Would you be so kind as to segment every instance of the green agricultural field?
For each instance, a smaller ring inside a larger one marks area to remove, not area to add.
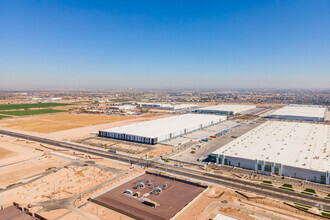
[[[66,106],[71,104],[61,103],[35,103],[33,104],[16,104],[0,105],[0,110],[5,110],[22,109],[39,108],[55,107],[58,106]]]
[[[68,112],[64,110],[47,109],[39,109],[37,110],[29,110],[13,111],[6,111],[0,112],[0,114],[4,114],[16,116],[24,116],[31,115],[46,114],[55,113],[64,112]]]
[[[3,118],[10,118],[12,116],[0,115],[0,119]]]

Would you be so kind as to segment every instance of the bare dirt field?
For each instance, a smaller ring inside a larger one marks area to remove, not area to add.
[[[23,182],[28,179],[32,176],[43,172],[47,169],[49,168],[62,166],[70,162],[70,161],[67,160],[59,157],[53,156],[42,156],[30,160],[6,166],[0,167],[0,186],[5,186],[18,182]]]
[[[76,195],[94,186],[112,178],[113,174],[94,167],[88,166],[84,167],[74,166],[69,166],[71,167],[61,169],[44,177],[33,182],[20,187],[9,190],[4,192],[5,202],[5,206],[7,206],[13,202],[18,202],[20,205],[25,206],[29,204],[35,204],[39,202],[48,200],[53,198],[54,188],[54,182],[56,187],[55,190],[55,195],[56,199],[62,199],[70,197],[73,195]]]
[[[8,158],[8,157],[16,155],[14,154],[16,153],[10,150],[8,150],[6,149],[1,147],[1,144],[0,146],[0,160],[4,158]]]
[[[190,184],[174,180],[171,178],[165,178],[160,176],[148,174],[144,174],[109,191],[93,199],[92,201],[98,204],[102,204],[104,206],[110,208],[114,208],[124,213],[141,218],[153,220],[154,219],[170,219],[185,206],[198,195],[203,192],[205,188]],[[159,194],[151,195],[145,195],[152,191],[155,184],[160,187],[167,183],[167,187]],[[145,198],[147,198],[159,204],[159,206],[153,207],[142,203],[141,199],[143,194]],[[133,193],[137,192],[141,194],[136,197],[132,197],[126,196],[122,193],[127,189],[131,189]],[[133,188],[137,182],[145,181],[149,180],[152,182],[145,182],[146,187],[135,189]]]
[[[17,141],[16,141],[12,137],[11,142],[5,141],[2,137],[0,140],[0,152],[5,154],[0,154],[0,167],[3,166],[20,161],[29,159],[37,157],[42,155],[42,152],[37,151],[32,148],[23,145],[23,142]]]
[[[64,209],[59,209],[55,210],[46,212],[40,213],[41,216],[47,219],[53,219],[70,220],[85,220],[92,219],[87,216],[80,215],[71,211],[72,210]],[[96,216],[92,216],[94,217],[93,219],[97,219]]]
[[[75,128],[82,127],[99,124],[106,123],[121,121],[129,119],[129,117],[120,116],[98,115],[77,114],[64,113],[60,114],[54,114],[34,116],[22,118],[14,118],[7,120],[1,120],[0,124],[6,128],[10,128],[14,129],[27,131],[32,132],[48,133],[53,132]]]
[[[238,219],[257,219],[251,216],[256,216],[261,219],[283,219],[287,220],[310,219],[320,219],[312,216],[307,215],[303,212],[288,206],[279,201],[268,198],[251,199],[249,200],[239,195],[230,189],[218,186],[212,186],[197,200],[187,209],[179,215],[176,219],[181,220],[189,219],[196,220],[213,219],[219,212]],[[252,194],[247,194],[250,196],[257,196]],[[225,201],[227,202],[220,202]]]
[[[60,114],[55,114],[32,116],[21,118],[5,118],[0,121],[0,127],[16,131],[24,131],[28,133],[36,134],[51,138],[70,139],[85,137],[89,136],[92,132],[96,132],[99,130],[131,124],[151,120],[169,116],[164,114],[145,114],[138,116],[125,116],[103,115],[82,114],[68,113],[58,113]]]
[[[74,142],[76,142],[80,144],[84,144],[89,145],[96,147],[114,150],[120,153],[133,156],[136,157],[143,157],[147,155],[148,158],[153,158],[157,157],[166,153],[168,153],[175,149],[174,147],[165,145],[150,145],[131,142],[100,137],[94,136],[96,137],[91,137],[78,140],[74,140]]]
[[[118,212],[112,210],[105,207],[103,207],[94,203],[89,203],[81,209],[96,216],[100,218],[100,219],[107,220],[111,219],[112,220],[134,220],[134,219],[128,216],[122,214]]]

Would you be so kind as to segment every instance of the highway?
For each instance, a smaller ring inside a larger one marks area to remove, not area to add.
[[[172,165],[165,165],[164,163],[140,158],[134,158],[126,155],[122,155],[95,148],[74,143],[51,139],[4,130],[0,128],[0,134],[6,135],[14,137],[51,145],[95,155],[106,158],[127,163],[130,163],[166,172],[173,174],[211,183],[217,184],[239,190],[250,192],[280,200],[290,202],[298,203],[310,206],[316,206],[323,205],[324,209],[330,210],[330,203],[327,199],[290,191],[268,186],[253,182],[236,178],[214,174],[208,172],[181,167],[176,167]]]

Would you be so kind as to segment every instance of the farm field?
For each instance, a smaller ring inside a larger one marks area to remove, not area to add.
[[[3,118],[10,118],[12,116],[2,115],[0,113],[0,119]]]
[[[11,111],[4,111],[0,112],[0,114],[10,115],[17,116],[25,116],[32,115],[45,114],[56,113],[63,112],[67,112],[64,110],[48,109],[40,109],[36,110],[27,110]]]
[[[0,105],[0,110],[7,110],[22,109],[39,108],[55,107],[60,106],[65,106],[70,105],[72,104],[60,103],[32,103],[30,104],[16,104]]]

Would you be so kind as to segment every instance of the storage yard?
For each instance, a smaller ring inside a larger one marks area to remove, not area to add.
[[[327,111],[327,108],[322,106],[310,105],[289,105],[275,111],[268,116],[270,118],[280,119],[293,120],[300,120],[309,121],[324,122]]]
[[[199,186],[199,185],[160,175],[150,173],[146,173],[130,181],[120,185],[109,191],[92,199],[92,201],[98,204],[125,214],[136,219],[154,220],[157,219],[170,219],[174,216],[184,207],[196,197],[205,190],[205,187]]]
[[[225,116],[205,115],[201,114],[185,114],[171,117],[144,122],[126,126],[120,127],[104,130],[99,131],[99,136],[142,143],[151,144],[156,144],[161,142],[167,140],[207,127],[218,123],[227,119],[227,117]]]
[[[256,108],[256,106],[246,105],[215,105],[213,106],[209,106],[202,108],[201,108],[194,110],[198,113],[202,113],[217,114],[235,115],[236,114],[244,114],[244,112],[246,112],[255,108]]]
[[[330,125],[323,124],[307,123],[268,121],[217,150],[211,154],[217,158],[217,163],[226,164],[253,170],[263,173],[272,173],[311,181],[321,183],[330,184],[330,177],[329,173],[330,163]]]

